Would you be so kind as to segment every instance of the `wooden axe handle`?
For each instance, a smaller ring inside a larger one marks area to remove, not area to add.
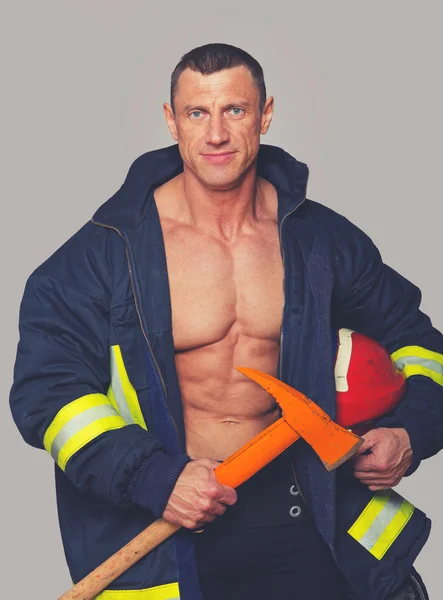
[[[62,595],[58,600],[91,600],[118,577],[161,543],[176,532],[180,527],[160,518],[149,526],[121,549],[79,582],[69,591]],[[216,468],[214,472],[217,480],[221,483],[235,488],[248,479],[285,450],[290,445],[300,437],[285,420],[281,418],[251,440]]]
[[[180,527],[160,518],[149,526],[122,548],[79,582],[70,590],[61,596],[58,600],[92,600],[112,582],[149,552],[177,531]]]

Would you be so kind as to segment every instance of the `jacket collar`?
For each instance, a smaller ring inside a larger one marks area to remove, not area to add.
[[[145,153],[133,163],[121,188],[94,213],[93,221],[117,229],[124,235],[133,231],[149,214],[152,208],[153,200],[152,192],[158,187],[183,171],[183,164],[177,145],[167,147]],[[308,177],[308,167],[303,163],[298,161],[279,147],[261,144],[259,151],[257,165],[257,174],[272,183],[277,190],[279,206],[278,211],[278,218],[279,224],[284,217],[305,200]]]

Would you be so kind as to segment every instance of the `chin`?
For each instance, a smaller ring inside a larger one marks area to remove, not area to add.
[[[198,177],[206,186],[216,190],[228,190],[234,188],[243,180],[244,172],[237,168],[224,168],[215,166],[213,167],[205,168],[197,170],[196,173]]]
[[[200,180],[209,188],[216,190],[225,191],[233,188],[239,183],[239,178],[231,175],[224,175],[220,174],[219,176],[209,175],[206,173],[200,176]]]

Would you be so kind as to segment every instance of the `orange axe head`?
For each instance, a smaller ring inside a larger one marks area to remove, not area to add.
[[[282,410],[284,419],[315,451],[328,471],[335,469],[351,457],[363,442],[363,439],[337,424],[316,404],[301,393],[278,379],[261,371],[245,367],[234,367],[239,371],[257,383],[274,397]]]

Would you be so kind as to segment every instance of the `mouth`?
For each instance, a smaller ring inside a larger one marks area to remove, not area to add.
[[[203,158],[207,161],[211,163],[222,164],[228,163],[237,151],[233,151],[232,152],[228,152],[206,153],[202,153]]]

